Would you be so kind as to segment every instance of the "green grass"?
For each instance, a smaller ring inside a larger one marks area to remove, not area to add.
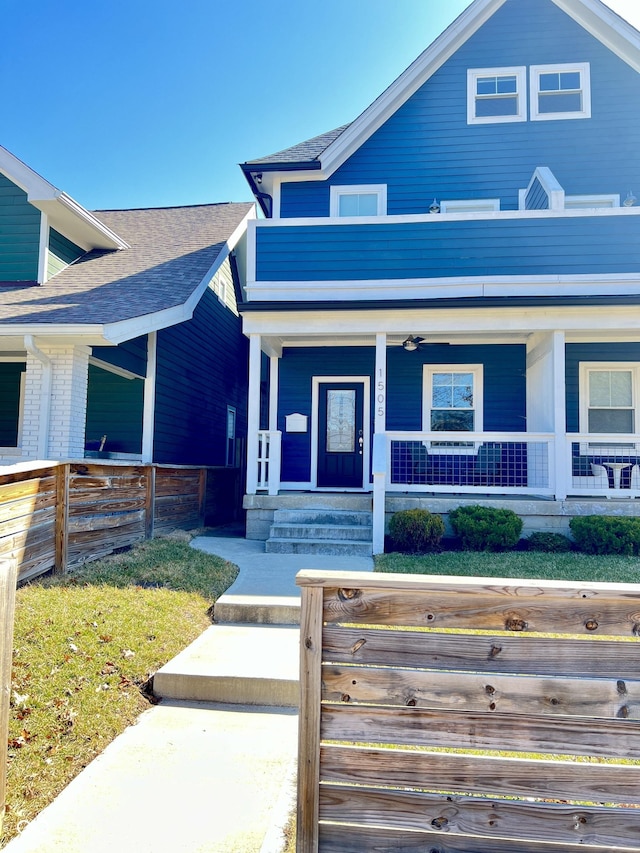
[[[399,553],[389,553],[375,557],[375,571],[382,572],[415,574],[495,577],[604,582],[640,583],[640,561],[637,557],[588,555],[576,552],[562,553],[549,553],[530,551],[511,551],[495,553],[481,552],[444,551],[422,555],[411,555]]]
[[[0,847],[6,843],[68,784],[70,780],[151,704],[144,688],[155,671],[185,647],[210,625],[210,607],[237,577],[237,567],[220,558],[192,549],[187,542],[168,538],[146,542],[128,552],[89,564],[63,576],[38,580],[17,590],[14,642],[7,784],[7,807]]]

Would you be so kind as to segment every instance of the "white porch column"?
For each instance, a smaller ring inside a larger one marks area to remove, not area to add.
[[[23,459],[49,459],[82,458],[84,454],[89,348],[84,346],[57,346],[43,345],[31,339],[25,341],[27,357],[22,445]]]
[[[569,466],[567,452],[566,427],[565,333],[557,330],[549,333],[538,333],[532,336],[527,345],[527,429],[531,432],[549,432],[554,434],[554,450],[549,462],[556,499],[561,500],[566,498],[569,486],[568,477]]]
[[[260,410],[261,358],[261,335],[252,333],[249,337],[249,367],[247,445],[247,481],[246,488],[247,494],[256,494],[258,482],[258,439]]]
[[[142,462],[149,463],[153,461],[153,452],[155,417],[156,371],[157,359],[157,332],[150,332],[147,339],[147,366],[144,384],[143,421],[142,438]]]
[[[279,357],[275,356],[270,356],[270,363],[269,392],[269,432],[275,432],[278,428],[278,404],[279,382]]]
[[[385,434],[386,430],[387,361],[387,337],[385,333],[377,333],[376,338],[375,372],[374,391],[374,429],[372,463],[373,485],[373,554],[384,553],[385,518],[386,504],[386,481],[387,477],[386,464],[387,455]]]

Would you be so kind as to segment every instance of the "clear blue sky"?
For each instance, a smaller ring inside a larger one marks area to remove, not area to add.
[[[355,119],[471,2],[467,0],[245,0],[2,0],[3,44],[0,63],[3,96],[1,144],[88,209],[155,206],[248,200],[250,195],[238,163],[277,151]],[[640,28],[639,0],[606,0],[612,8]]]

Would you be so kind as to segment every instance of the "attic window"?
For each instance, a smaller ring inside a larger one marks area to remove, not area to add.
[[[356,185],[352,186],[330,186],[330,217],[358,217],[387,215],[387,185]]]
[[[469,124],[494,123],[525,121],[527,109],[526,96],[526,67],[518,67],[483,69],[469,69],[467,73],[467,119]]]
[[[586,118],[591,117],[590,72],[589,62],[588,63],[568,64],[537,66],[532,66],[530,70],[531,82],[531,120],[548,120]]]

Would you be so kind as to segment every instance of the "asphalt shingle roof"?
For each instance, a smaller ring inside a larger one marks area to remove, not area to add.
[[[108,324],[131,319],[183,304],[199,285],[228,239],[252,207],[251,203],[225,203],[199,206],[94,212],[100,220],[130,244],[131,248],[117,251],[92,250],[43,285],[24,284],[4,285],[0,288],[0,324]]]
[[[289,148],[265,157],[250,161],[244,164],[250,166],[311,162],[319,158],[328,146],[336,140],[350,124],[346,124],[338,128],[320,135]]]

